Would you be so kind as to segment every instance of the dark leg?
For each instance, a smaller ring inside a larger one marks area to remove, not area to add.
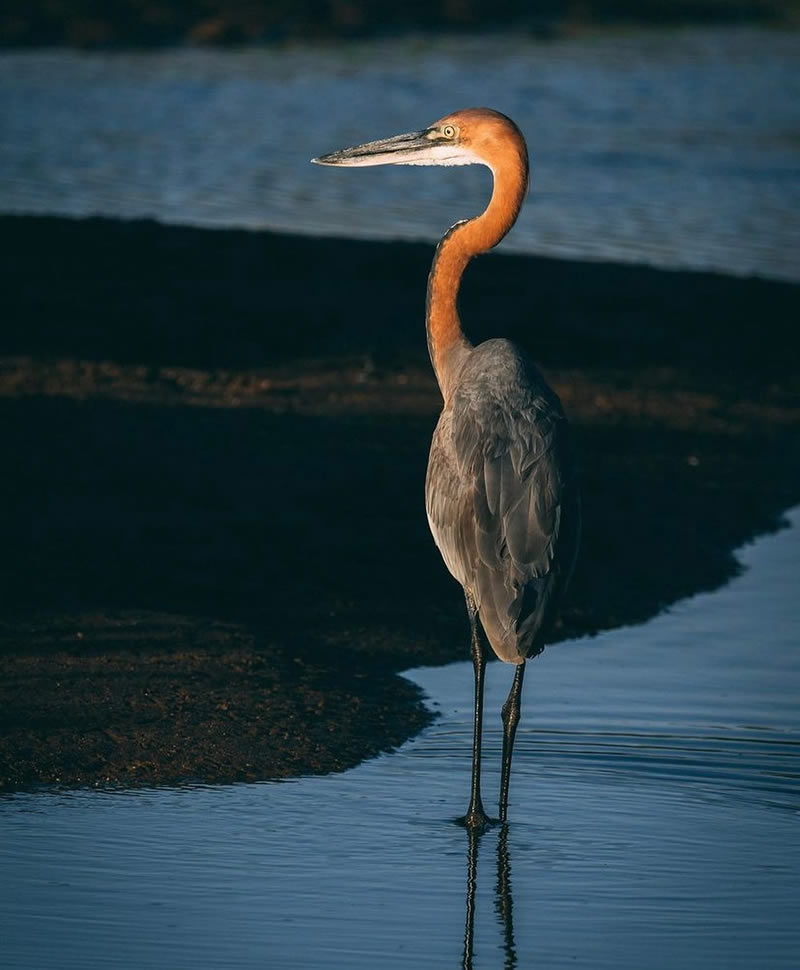
[[[502,709],[502,719],[504,727],[500,798],[500,823],[505,823],[507,819],[507,809],[510,775],[512,753],[515,734],[520,717],[521,697],[525,666],[525,660],[516,667],[513,683],[507,699]]]
[[[474,724],[472,770],[471,793],[469,807],[463,823],[468,829],[481,830],[489,825],[490,821],[483,808],[480,792],[481,744],[484,680],[486,658],[478,626],[477,606],[468,591],[466,595],[467,606],[471,627],[471,650],[475,679],[474,708]]]

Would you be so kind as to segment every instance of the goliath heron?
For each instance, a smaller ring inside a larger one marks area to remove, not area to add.
[[[475,677],[475,692],[471,795],[464,823],[473,832],[490,825],[480,794],[481,727],[486,656],[480,627],[497,657],[517,666],[502,716],[504,730],[499,811],[502,824],[506,822],[512,748],[519,717],[525,662],[543,649],[575,562],[580,532],[580,505],[566,421],[558,398],[523,352],[507,339],[490,339],[474,347],[464,335],[456,306],[462,274],[472,257],[497,245],[518,217],[528,184],[528,158],[525,140],[517,126],[501,113],[483,108],[454,112],[421,131],[396,136],[327,154],[313,160],[319,164],[337,166],[484,164],[494,176],[492,198],[481,216],[455,224],[438,243],[428,282],[426,323],[429,354],[445,403],[433,436],[426,479],[426,508],[432,534],[450,573],[463,585],[471,629],[471,653]]]

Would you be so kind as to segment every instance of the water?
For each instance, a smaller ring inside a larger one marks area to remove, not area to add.
[[[323,171],[308,164],[310,157],[350,144],[423,126],[455,108],[485,103],[514,116],[529,138],[533,154],[533,191],[522,217],[504,246],[521,251],[800,280],[800,34],[740,28],[635,33],[578,38],[546,43],[511,34],[472,38],[404,39],[344,46],[218,51],[176,49],[154,53],[92,54],[53,50],[0,54],[0,212],[149,217],[175,223],[279,229],[335,235],[437,239],[448,225],[483,208],[490,179],[480,168]]]
[[[470,961],[474,967],[699,968],[796,968],[800,963],[800,667],[798,663],[800,519],[799,507],[790,513],[791,528],[742,549],[743,574],[719,592],[693,597],[646,624],[550,648],[530,668],[517,744],[507,837],[494,828],[480,841],[469,892],[468,836],[451,819],[466,807],[470,750],[471,674],[469,663],[411,671],[442,715],[430,728],[398,750],[340,775],[278,783],[129,793],[81,792],[22,794],[0,800],[1,859],[0,930],[4,968],[282,968],[462,966],[467,913],[474,910]],[[485,794],[496,792],[500,742],[498,710],[510,680],[510,668],[492,664],[488,673]]]

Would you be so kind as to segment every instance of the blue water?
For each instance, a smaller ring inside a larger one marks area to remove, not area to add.
[[[611,33],[545,43],[517,34],[450,38],[407,38],[351,45],[210,51],[187,48],[150,53],[86,53],[50,50],[0,54],[0,212],[151,217],[167,222],[212,226],[237,226],[380,238],[438,239],[452,222],[480,211],[487,198],[490,177],[479,168],[323,171],[308,164],[311,157],[358,142],[423,127],[450,111],[477,104],[495,107],[514,117],[528,137],[533,159],[532,193],[505,247],[519,251],[800,280],[800,34],[745,28]]]
[[[530,666],[516,750],[507,839],[495,828],[480,840],[474,881],[473,967],[697,968],[796,968],[800,963],[800,686],[799,638],[800,507],[789,514],[792,527],[741,549],[742,574],[722,590],[688,599],[649,623],[550,648]],[[121,793],[87,791],[17,795],[0,800],[0,935],[4,968],[206,968],[447,967],[463,965],[467,908],[468,838],[451,820],[465,809],[469,768],[472,668],[467,663],[410,671],[441,717],[402,749],[339,775],[279,783]],[[497,790],[500,740],[498,711],[509,682],[510,668],[494,663],[488,673],[485,775],[487,803]]]

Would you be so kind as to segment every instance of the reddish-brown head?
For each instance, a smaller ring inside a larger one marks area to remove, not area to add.
[[[523,165],[526,171],[528,164],[527,147],[522,133],[513,121],[501,113],[489,108],[468,108],[449,114],[431,126],[431,130],[438,130],[447,133],[465,156],[472,155],[472,161],[485,164],[494,170],[511,161]]]

